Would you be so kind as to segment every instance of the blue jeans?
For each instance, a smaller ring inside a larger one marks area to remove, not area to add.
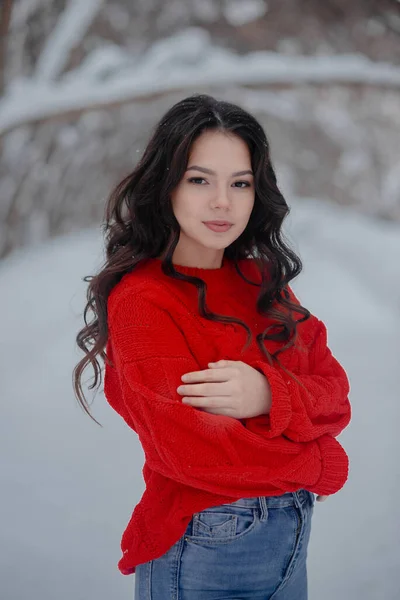
[[[231,503],[219,505],[194,514],[184,535],[161,557],[136,566],[134,600],[307,600],[307,575],[306,562],[315,498],[314,494],[303,489],[274,497],[266,496],[240,499]]]

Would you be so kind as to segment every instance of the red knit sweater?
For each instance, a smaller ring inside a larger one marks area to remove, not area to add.
[[[333,494],[343,487],[348,477],[348,456],[335,438],[350,422],[349,385],[346,374],[327,346],[327,333],[324,324],[314,316],[298,326],[299,338],[303,348],[293,347],[279,355],[282,365],[291,371],[304,386],[299,385],[280,368],[269,364],[254,339],[271,321],[257,313],[256,301],[260,288],[247,283],[237,273],[232,262],[226,259],[220,269],[205,269],[175,265],[180,272],[201,277],[207,284],[206,302],[210,310],[219,314],[237,317],[246,322],[253,332],[252,344],[241,354],[247,335],[242,326],[211,322],[198,314],[197,289],[189,283],[171,279],[162,272],[160,259],[151,259],[143,262],[121,280],[111,292],[108,303],[109,338],[106,351],[116,367],[106,366],[104,387],[107,400],[137,434],[143,447],[145,462],[142,472],[146,488],[140,501],[136,506],[121,541],[123,555],[118,565],[123,575],[134,573],[136,565],[160,557],[183,535],[194,513],[244,497],[278,495],[303,488],[318,494]],[[207,369],[209,363],[223,359],[240,360],[261,371],[271,385],[272,403],[270,414],[242,420],[212,414],[184,404],[176,390],[184,373]],[[238,263],[246,276],[260,284],[261,278],[254,260],[243,260]],[[266,341],[266,348],[272,353],[283,343]],[[298,302],[290,288],[291,297]]]

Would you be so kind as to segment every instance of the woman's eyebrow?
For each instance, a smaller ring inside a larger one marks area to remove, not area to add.
[[[193,165],[187,169],[187,171],[194,170],[195,170],[208,174],[212,175],[216,175],[216,172],[210,169],[204,167],[196,166],[198,165]],[[232,176],[241,176],[249,174],[249,175],[253,175],[253,172],[250,170],[242,170],[244,171],[240,171],[232,173]]]

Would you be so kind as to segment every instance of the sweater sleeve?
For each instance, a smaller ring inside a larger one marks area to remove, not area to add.
[[[272,405],[268,416],[262,415],[252,420],[247,420],[245,425],[253,431],[271,439],[282,434],[293,441],[304,442],[314,440],[326,434],[334,437],[338,436],[351,420],[351,408],[348,397],[350,389],[348,378],[344,369],[333,355],[327,344],[327,329],[323,322],[311,315],[312,338],[309,350],[309,373],[295,374],[297,381],[290,377],[278,366],[271,366],[263,361],[256,361],[250,365],[261,371],[268,379],[272,395]],[[286,416],[286,422],[280,417],[283,411]],[[291,290],[292,300],[299,303]]]
[[[211,414],[182,403],[181,397],[176,390],[184,373],[207,368],[196,361],[180,328],[165,310],[137,295],[127,294],[115,301],[109,302],[109,340],[115,367],[106,366],[106,395],[112,405],[138,434],[148,466],[164,476],[184,484],[213,493],[219,493],[234,497],[274,494],[303,487],[321,494],[334,493],[343,486],[347,478],[348,458],[340,444],[326,440],[324,447],[314,442],[302,444],[285,439],[268,440],[247,430],[237,420],[227,416]],[[107,375],[107,369],[115,369],[119,377]]]

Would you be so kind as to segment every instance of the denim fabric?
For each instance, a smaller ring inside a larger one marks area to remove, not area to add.
[[[307,600],[307,579],[306,560],[315,500],[314,494],[304,490],[275,497],[268,496],[240,499],[234,502],[209,508],[194,514],[184,535],[161,557],[136,566],[134,600]]]

